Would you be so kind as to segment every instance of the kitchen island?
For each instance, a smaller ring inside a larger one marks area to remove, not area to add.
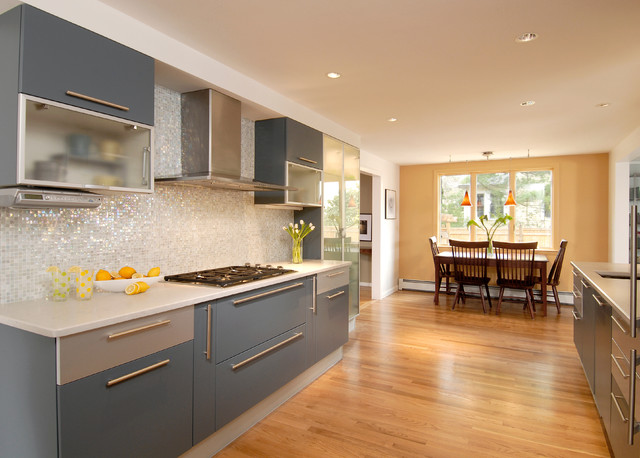
[[[637,433],[637,421],[640,403],[637,394],[637,353],[640,347],[637,337],[631,337],[633,325],[631,321],[629,265],[599,262],[572,262],[574,278],[574,341],[588,382],[614,457],[640,457],[640,437]],[[634,327],[638,330],[638,319]],[[636,377],[628,376],[635,373]]]
[[[348,261],[306,261],[302,264],[286,266],[296,272],[227,288],[159,282],[143,294],[130,296],[120,293],[96,293],[91,301],[34,301],[0,305],[0,362],[2,366],[0,403],[0,443],[15,456],[95,456],[93,446],[102,453],[165,456],[211,456],[341,359],[343,345],[348,339]]]

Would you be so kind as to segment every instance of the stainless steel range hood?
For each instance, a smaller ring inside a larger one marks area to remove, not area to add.
[[[241,176],[241,105],[239,101],[216,91],[208,89],[181,94],[182,136],[181,140],[182,156],[182,171],[180,175],[155,178],[156,183],[232,189],[230,190],[249,191],[290,190],[294,188],[256,181],[251,178]]]

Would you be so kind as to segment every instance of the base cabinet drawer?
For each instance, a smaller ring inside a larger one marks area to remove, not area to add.
[[[610,423],[609,440],[613,453],[616,458],[638,458],[640,455],[640,433],[636,433],[634,439],[634,445],[628,445],[629,410],[629,406],[623,394],[626,388],[619,387],[616,381],[612,380],[610,415]]]
[[[193,342],[189,341],[99,373],[57,387],[59,451],[59,457],[105,457],[128,456],[175,457],[192,447],[192,390]]]
[[[216,308],[215,347],[216,362],[218,363],[247,350],[304,323],[306,318],[306,310],[311,307],[312,299],[311,293],[313,279],[308,277],[274,285],[266,288],[257,289],[250,292],[233,296],[228,299],[217,301]]]
[[[216,429],[220,428],[283,386],[305,370],[306,366],[306,344],[305,325],[303,324],[247,351],[216,365],[216,397],[215,401],[216,411]]]
[[[317,314],[315,317],[314,335],[316,339],[316,362],[320,360],[343,345],[348,342],[349,336],[348,328],[349,316],[349,289],[347,285],[318,295],[317,300]]]

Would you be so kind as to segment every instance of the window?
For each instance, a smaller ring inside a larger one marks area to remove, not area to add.
[[[440,202],[438,219],[440,223],[439,234],[439,242],[446,245],[450,239],[465,240],[486,240],[486,233],[476,228],[467,228],[467,221],[486,215],[490,224],[502,215],[510,215],[513,219],[510,223],[501,227],[496,231],[493,240],[516,241],[538,241],[538,248],[551,248],[553,243],[552,236],[552,171],[548,170],[535,171],[500,172],[490,173],[473,173],[462,175],[441,175],[439,181]],[[504,207],[510,189],[513,190],[517,205],[513,207]],[[469,194],[474,207],[464,207],[460,205],[466,190]]]

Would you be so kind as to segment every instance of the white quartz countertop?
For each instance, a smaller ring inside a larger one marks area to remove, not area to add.
[[[233,295],[284,282],[345,266],[350,266],[351,262],[337,261],[305,260],[302,264],[272,263],[297,272],[226,288],[183,283],[167,282],[162,281],[153,285],[144,293],[130,296],[122,293],[96,292],[90,301],[81,301],[72,299],[62,302],[54,302],[46,299],[5,304],[0,304],[0,323],[48,337],[61,337],[91,330],[118,323]]]
[[[630,281],[626,279],[603,278],[598,272],[623,272],[628,273],[630,268],[629,264],[625,264],[602,262],[571,262],[572,266],[577,269],[596,290],[601,296],[609,302],[617,313],[629,320],[630,314]]]

